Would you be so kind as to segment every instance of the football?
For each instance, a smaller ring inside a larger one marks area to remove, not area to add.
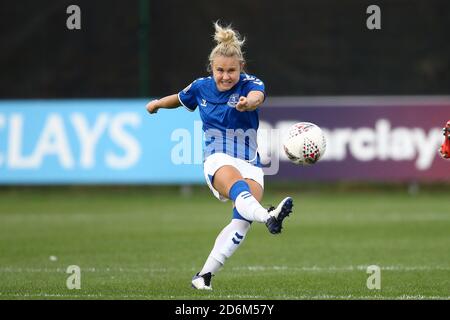
[[[307,122],[300,122],[291,126],[283,141],[283,149],[289,160],[293,163],[299,165],[311,165],[317,162],[324,155],[326,148],[326,141],[325,136],[320,127],[313,123]]]

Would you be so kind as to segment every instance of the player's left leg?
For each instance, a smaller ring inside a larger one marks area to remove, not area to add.
[[[264,192],[263,188],[259,183],[252,179],[247,178],[243,179],[246,181],[250,188],[250,190],[254,198],[259,202],[261,202],[263,198],[263,194]]]
[[[236,250],[240,247],[245,238],[247,233],[250,229],[251,223],[245,220],[233,218],[229,224],[220,232],[215,241],[214,246],[207,259],[201,271],[193,278],[192,283],[193,287],[197,289],[203,289],[210,290],[212,289],[211,282],[211,277],[217,273],[222,267],[227,259],[231,257]]]
[[[233,217],[231,221],[220,233],[216,239],[214,246],[207,259],[201,271],[193,278],[192,282],[193,288],[210,290],[212,289],[211,282],[211,277],[218,272],[220,268],[224,265],[225,261],[232,256],[237,249],[241,246],[251,225],[251,221],[244,219],[237,211],[233,204]],[[245,179],[249,186],[252,194],[259,203],[263,197],[263,190],[262,186],[252,179]]]

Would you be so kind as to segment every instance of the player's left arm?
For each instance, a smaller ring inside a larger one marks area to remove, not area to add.
[[[245,96],[241,96],[238,103],[237,102],[236,108],[237,110],[242,112],[247,111],[253,111],[257,109],[263,102],[265,97],[263,92],[261,91],[253,90],[255,91],[250,91],[246,97]]]

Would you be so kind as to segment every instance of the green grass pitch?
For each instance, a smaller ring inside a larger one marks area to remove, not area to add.
[[[201,268],[219,231],[228,223],[231,216],[231,204],[218,202],[205,187],[195,187],[190,195],[184,195],[176,188],[136,187],[100,188],[0,188],[0,299],[279,299],[450,299],[450,189],[425,191],[412,195],[402,190],[349,190],[319,189],[311,191],[304,184],[301,190],[267,187],[263,204],[275,204],[286,195],[291,195],[295,202],[294,213],[286,220],[282,235],[272,236],[262,224],[254,223],[241,247],[214,278],[212,292],[196,291],[190,288],[191,277]],[[70,275],[66,271],[71,264],[81,267],[81,289],[68,290],[65,282]],[[381,289],[368,290],[367,285],[369,264],[381,267]]]

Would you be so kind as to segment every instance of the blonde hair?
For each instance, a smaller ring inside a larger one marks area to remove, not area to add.
[[[242,40],[238,32],[232,29],[230,25],[226,27],[222,27],[218,22],[215,22],[214,25],[215,30],[214,39],[216,41],[217,45],[214,47],[209,56],[209,61],[208,70],[210,73],[213,60],[218,56],[233,57],[237,57],[240,63],[245,63],[244,55],[241,48],[245,42],[245,38]]]

